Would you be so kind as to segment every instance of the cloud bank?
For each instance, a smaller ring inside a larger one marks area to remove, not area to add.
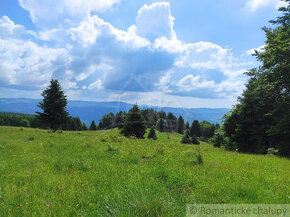
[[[52,77],[59,79],[67,94],[72,98],[98,100],[119,100],[130,101],[133,94],[138,100],[147,96],[157,95],[162,98],[183,97],[187,101],[189,96],[204,99],[230,99],[232,103],[243,89],[245,80],[243,73],[254,64],[243,57],[235,57],[231,50],[214,43],[203,41],[188,43],[179,40],[174,29],[174,23],[175,19],[171,13],[170,2],[159,2],[144,6],[138,11],[135,23],[125,30],[118,29],[98,16],[98,11],[111,10],[119,4],[119,0],[90,0],[85,2],[78,0],[45,1],[41,0],[19,0],[19,4],[29,12],[31,19],[39,29],[34,32],[26,30],[24,26],[16,24],[7,16],[0,18],[0,79],[1,87],[12,94],[14,90],[33,91],[39,91],[44,88]],[[259,6],[253,3],[247,3],[254,8]],[[54,10],[55,14],[49,11]]]

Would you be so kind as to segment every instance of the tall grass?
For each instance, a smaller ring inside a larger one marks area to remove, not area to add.
[[[165,133],[158,133],[158,140],[127,138],[119,135],[118,129],[105,131],[65,132],[51,132],[46,130],[6,127],[0,127],[0,216],[168,216],[185,216],[185,207],[187,203],[289,203],[290,169],[290,159],[269,156],[242,154],[231,152],[216,148],[202,142],[200,146],[181,144],[181,135],[173,133],[169,136]]]

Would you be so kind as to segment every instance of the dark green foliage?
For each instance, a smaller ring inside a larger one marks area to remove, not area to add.
[[[197,164],[199,165],[203,165],[203,158],[201,154],[200,148],[198,148],[196,155],[195,153],[197,160]]]
[[[185,130],[184,136],[183,137],[181,141],[181,143],[186,144],[192,144],[191,137],[190,139],[190,134],[189,130]]]
[[[24,114],[18,113],[0,113],[0,125],[5,126],[17,126],[28,127],[32,127],[34,128],[39,127],[40,129],[40,121],[33,115]]]
[[[185,128],[184,119],[181,117],[183,116],[179,116],[178,120],[178,124],[177,133],[182,134],[183,134],[184,128]]]
[[[141,112],[146,122],[146,126],[149,127],[151,127],[156,124],[156,123],[158,119],[158,113],[151,108],[147,108],[149,109],[142,110]]]
[[[213,143],[213,146],[217,147],[221,147],[221,146],[225,145],[224,136],[223,131],[221,130],[217,130],[214,135],[209,141],[212,145]]]
[[[9,126],[18,126],[36,128],[47,129],[48,127],[47,125],[40,121],[38,117],[34,115],[25,114],[11,113],[0,113],[0,125]],[[85,126],[78,117],[67,117],[66,122],[60,125],[59,124],[59,129],[66,130],[85,130],[86,128]]]
[[[65,95],[56,79],[51,79],[50,84],[48,88],[44,90],[42,94],[43,100],[44,101],[40,102],[38,106],[44,111],[42,112],[35,112],[37,113],[40,120],[46,124],[48,124],[49,128],[53,129],[54,130],[59,129],[61,125],[65,123],[68,117],[68,113],[66,109],[67,104],[67,100]]]
[[[103,115],[101,119],[100,118],[98,128],[101,129],[109,129],[114,127],[114,125],[115,115],[111,112],[108,114]]]
[[[157,140],[157,134],[156,136],[155,126],[152,126],[150,129],[150,131],[148,135],[148,139],[150,139]]]
[[[157,123],[157,129],[161,132],[165,132],[167,127],[167,125],[166,121],[162,118],[160,118]]]
[[[158,117],[164,119],[166,119],[166,115],[167,117],[166,113],[167,112],[161,111],[159,112],[158,113]]]
[[[177,129],[177,120],[176,116],[174,116],[172,112],[169,112],[167,116],[167,131],[169,132],[176,131]]]
[[[118,112],[117,111],[115,118],[113,126],[116,127],[120,128],[119,129],[123,128],[125,121],[126,117],[126,113],[122,111]]]
[[[198,145],[201,143],[197,140],[199,139],[195,136],[194,136],[190,138],[192,139],[191,140],[192,144]]]
[[[228,145],[231,147],[236,147],[242,152],[261,153],[266,154],[269,148],[277,149],[280,155],[290,156],[290,75],[289,71],[290,67],[290,12],[289,0],[286,0],[288,7],[278,9],[283,12],[283,16],[279,17],[274,21],[269,21],[273,24],[278,26],[274,28],[263,28],[266,34],[265,49],[260,53],[256,51],[255,55],[262,64],[259,68],[253,69],[246,73],[249,77],[249,81],[242,95],[239,99],[239,102],[226,117],[224,124],[224,130]]]
[[[200,125],[198,120],[194,120],[192,123],[190,130],[190,134],[191,136],[195,136],[200,137],[202,134]]]
[[[75,131],[79,131],[83,130],[83,124],[78,117],[68,117],[65,123],[61,125],[60,129],[67,130]]]
[[[135,104],[130,110],[128,113],[124,126],[121,132],[123,134],[128,137],[130,136],[134,136],[138,138],[144,138],[144,135],[146,131],[146,125],[145,120],[139,109],[137,105]]]
[[[190,130],[189,122],[187,121],[185,125],[185,129],[188,130]]]
[[[83,123],[82,126],[82,130],[85,130],[83,131],[87,130],[87,127],[85,123]]]
[[[213,137],[215,130],[215,125],[207,121],[202,121],[201,123],[200,121],[201,136],[205,138],[206,139]]]
[[[94,120],[91,122],[90,129],[91,130],[97,130],[97,127]]]

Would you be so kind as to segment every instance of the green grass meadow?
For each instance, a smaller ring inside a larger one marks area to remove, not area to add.
[[[243,154],[226,151],[202,142],[200,146],[180,144],[182,135],[174,133],[158,133],[158,140],[126,138],[120,135],[118,129],[103,131],[61,132],[52,132],[48,130],[8,127],[0,127],[0,216],[131,216],[185,216],[186,204],[223,203],[264,204],[290,204],[290,159],[270,156]],[[196,154],[199,148],[203,159],[203,164],[198,164]]]

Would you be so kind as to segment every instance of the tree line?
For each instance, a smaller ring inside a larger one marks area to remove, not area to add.
[[[126,121],[129,117],[129,114],[134,112],[135,117],[130,117],[132,118],[131,122],[137,121],[142,122],[144,118],[144,123],[146,128],[151,128],[153,125],[155,129],[161,132],[175,132],[183,134],[185,130],[189,130],[190,134],[194,136],[206,138],[211,138],[214,134],[215,130],[220,128],[220,124],[213,124],[207,121],[202,121],[194,120],[190,126],[189,122],[185,122],[183,117],[181,115],[177,118],[171,111],[167,113],[163,111],[157,111],[150,108],[140,110],[137,105],[134,105],[132,109],[127,113],[125,111],[121,111],[114,114],[111,112],[102,116],[97,126],[94,120],[90,126],[90,130],[103,130],[107,129],[116,128],[122,129],[124,126]],[[142,116],[142,118],[138,118],[138,116]]]
[[[254,68],[245,73],[249,78],[246,88],[238,99],[238,102],[226,116],[221,128],[215,134],[211,141],[216,147],[224,146],[229,149],[244,152],[263,154],[271,154],[276,153],[282,156],[290,156],[290,26],[290,0],[285,0],[287,6],[279,8],[283,15],[275,20],[270,21],[273,27],[262,27],[266,35],[265,47],[261,52],[255,51],[254,55],[261,64],[259,68]]]
[[[48,124],[44,123],[35,115],[16,113],[0,112],[0,126],[8,126],[25,127],[46,129],[50,128]],[[58,129],[65,130],[76,131],[87,130],[87,128],[85,124],[81,122],[80,118],[76,117],[68,117],[64,123],[62,123]]]

